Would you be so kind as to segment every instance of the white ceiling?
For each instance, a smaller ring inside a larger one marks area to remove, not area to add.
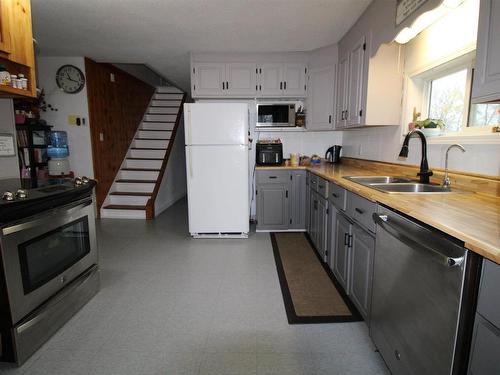
[[[370,2],[370,0],[32,0],[32,11],[34,27],[34,37],[38,40],[41,56],[86,56],[102,62],[123,63],[145,63],[184,89],[189,89],[189,51],[260,52],[306,51],[335,43],[344,35]]]

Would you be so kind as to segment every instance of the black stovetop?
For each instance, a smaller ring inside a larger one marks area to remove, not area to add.
[[[0,179],[0,226],[10,222],[30,216],[61,205],[67,204],[92,194],[92,190],[97,183],[91,179],[87,184],[77,185],[73,179],[54,179],[38,180],[38,188],[28,188],[31,184],[30,180],[12,179]],[[14,199],[10,201],[3,198],[5,192],[11,192]],[[20,198],[21,194],[16,194],[20,189],[27,196],[24,198]]]

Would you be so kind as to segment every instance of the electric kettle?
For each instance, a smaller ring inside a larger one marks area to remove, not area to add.
[[[326,161],[330,163],[339,163],[340,161],[340,153],[342,146],[338,145],[334,145],[327,149],[325,156]]]

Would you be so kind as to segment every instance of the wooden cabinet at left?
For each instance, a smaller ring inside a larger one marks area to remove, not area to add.
[[[23,74],[28,81],[28,85],[27,90],[12,87],[5,85],[0,85],[0,97],[36,97],[36,83],[34,53],[31,12],[30,0],[0,0],[0,64],[4,66],[10,74],[18,75]]]

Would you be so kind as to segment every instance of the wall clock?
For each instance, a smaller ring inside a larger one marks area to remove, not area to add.
[[[71,65],[62,65],[58,70],[56,74],[56,82],[59,88],[66,93],[73,94],[77,93],[81,91],[85,85],[85,78],[83,73],[80,69],[75,66]]]

